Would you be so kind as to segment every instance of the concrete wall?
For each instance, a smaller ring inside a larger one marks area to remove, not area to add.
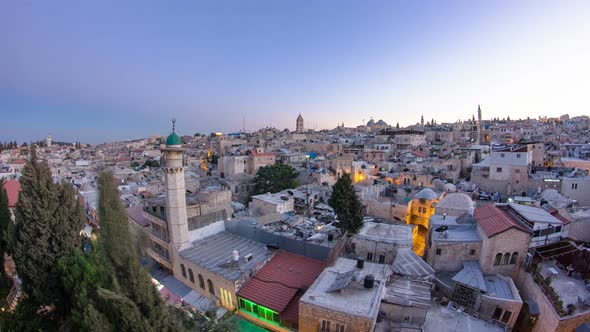
[[[407,327],[408,326],[417,328],[421,327],[424,323],[428,309],[424,308],[413,307],[409,307],[386,303],[382,302],[380,307],[380,311],[385,313],[387,319],[399,325]],[[410,316],[410,323],[403,323],[406,316]]]
[[[564,195],[579,202],[581,206],[586,206],[590,205],[590,177],[585,177],[583,178],[562,178],[561,183],[561,187],[560,192]]]
[[[534,332],[551,332],[555,331],[559,332],[572,331],[579,325],[590,320],[590,311],[570,316],[559,317],[553,306],[540,288],[534,281],[531,275],[522,270],[517,274],[516,282],[521,293],[522,298],[534,300],[539,305],[540,314],[532,330]]]
[[[346,331],[363,332],[372,332],[376,318],[377,317],[371,318],[361,317],[342,312],[336,311],[321,307],[316,306],[308,303],[300,302],[299,307],[299,331],[304,332],[316,332],[320,330],[322,320],[329,320],[331,323],[331,329],[334,330],[336,323],[345,325]]]

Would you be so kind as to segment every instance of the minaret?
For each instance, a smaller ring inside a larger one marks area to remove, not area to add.
[[[189,242],[187,214],[186,206],[184,170],[183,159],[184,151],[181,139],[175,132],[175,119],[172,119],[173,127],[172,132],[167,138],[165,148],[162,149],[164,159],[163,166],[163,170],[165,174],[166,206],[166,214],[168,230],[171,245],[176,248],[171,248],[173,252],[177,252]]]
[[[422,114],[421,119],[421,126],[424,126],[424,118]]]
[[[304,120],[301,114],[300,113],[296,120],[296,132],[298,133],[302,133],[304,130]]]
[[[478,130],[477,139],[477,145],[482,144],[483,129],[482,126],[482,113],[479,103],[478,106],[478,112],[477,110],[478,115],[477,130]]]
[[[52,138],[51,134],[48,134],[46,141],[46,144],[48,148],[51,148],[52,142]]]

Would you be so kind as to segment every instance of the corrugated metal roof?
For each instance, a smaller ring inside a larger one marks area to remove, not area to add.
[[[418,277],[430,275],[434,274],[434,269],[428,265],[425,261],[416,255],[411,249],[407,248],[403,248],[398,250],[396,257],[393,263],[393,271],[398,274],[406,276]]]
[[[478,261],[463,261],[463,269],[456,274],[452,279],[454,281],[473,288],[486,292],[487,290],[486,284]]]
[[[406,279],[404,278],[394,278],[391,284],[387,286],[384,296],[382,300],[384,302],[409,307],[430,308],[431,304],[431,291],[432,283],[426,281]]]
[[[244,298],[282,314],[290,303],[295,297],[298,292],[302,294],[310,287],[325,267],[323,262],[281,250],[248,282],[237,292],[237,296]],[[296,308],[291,308],[292,314],[298,311],[298,297],[297,299]]]
[[[511,228],[516,228],[530,234],[530,231],[511,216],[505,211],[491,204],[475,209],[474,216],[477,222],[483,229],[488,237],[491,237],[503,232]]]

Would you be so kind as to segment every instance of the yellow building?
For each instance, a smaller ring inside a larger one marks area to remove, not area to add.
[[[428,231],[430,216],[435,213],[436,204],[439,200],[439,196],[430,188],[424,188],[416,194],[408,204],[407,223],[408,224],[417,226],[413,230],[413,249],[416,254],[420,256],[424,254],[426,236]]]

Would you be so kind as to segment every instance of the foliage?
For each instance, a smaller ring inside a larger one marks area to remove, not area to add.
[[[10,224],[9,249],[15,263],[17,272],[22,282],[22,289],[27,295],[31,305],[55,307],[50,313],[54,319],[61,320],[68,310],[67,303],[56,269],[58,260],[81,246],[81,238],[79,233],[84,223],[85,216],[81,204],[76,198],[76,194],[73,187],[67,183],[54,184],[48,165],[37,160],[35,146],[31,146],[31,159],[24,167],[20,181],[21,189],[15,211],[15,224]]]
[[[0,152],[4,151],[5,150],[15,149],[19,146],[18,145],[16,141],[10,141],[8,142],[3,142],[5,143],[0,142]]]
[[[0,178],[0,270],[1,268],[0,275],[6,279],[4,256],[7,250],[7,233],[10,222],[11,217],[11,213],[9,209],[9,205],[8,196],[4,188],[3,182]]]
[[[275,193],[287,189],[293,188],[297,186],[295,179],[298,175],[298,173],[292,166],[284,164],[276,164],[262,167],[258,170],[254,179],[254,184],[253,195],[268,193]]]
[[[339,220],[339,226],[342,232],[357,233],[363,225],[363,210],[362,205],[355,191],[350,174],[344,172],[333,187],[333,191],[328,203],[334,210]]]
[[[160,162],[156,160],[152,159],[147,159],[141,167],[144,168],[148,167],[155,168],[160,167]]]

